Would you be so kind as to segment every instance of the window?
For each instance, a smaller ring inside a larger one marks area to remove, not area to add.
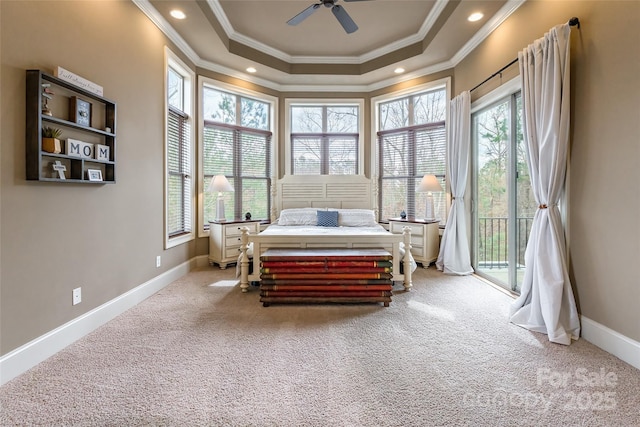
[[[275,101],[259,94],[249,93],[240,93],[233,88],[217,84],[212,81],[202,84],[203,112],[202,159],[203,181],[203,229],[208,229],[208,222],[215,219],[217,194],[211,194],[207,189],[212,178],[216,175],[225,175],[234,188],[233,192],[223,193],[227,218],[242,218],[246,212],[250,212],[252,219],[270,220],[271,200],[272,139],[272,131],[274,120]]]
[[[401,97],[376,103],[378,154],[379,218],[383,221],[393,217],[398,217],[402,210],[410,217],[424,218],[427,193],[416,193],[416,189],[425,173],[437,176],[444,190],[446,177],[446,133],[445,120],[447,112],[448,98],[446,85],[441,85]],[[445,192],[433,194],[436,217],[441,221],[446,221],[446,201]]]
[[[192,131],[193,123],[192,113],[194,109],[192,92],[194,75],[185,64],[167,50],[166,55],[166,113],[165,168],[165,247],[169,248],[193,239],[193,229],[194,219],[193,210],[195,189],[192,172],[194,160],[194,140]]]
[[[327,104],[322,104],[316,101],[294,101],[288,102],[289,142],[287,149],[287,169],[291,175],[356,175],[360,173],[361,167],[360,155],[361,103],[357,101],[332,102]]]
[[[527,164],[522,126],[522,100],[520,92],[520,78],[514,78],[472,104],[471,154],[472,158],[471,178],[472,182],[472,201],[474,208],[472,219],[472,264],[476,273],[518,294],[524,275],[524,255],[534,216],[538,206],[533,195]]]

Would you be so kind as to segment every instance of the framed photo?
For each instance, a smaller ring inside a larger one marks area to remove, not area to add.
[[[99,169],[87,169],[87,174],[89,182],[90,181],[99,181],[97,182],[103,181],[102,175],[102,171]]]
[[[70,120],[80,125],[90,127],[91,125],[91,103],[76,97],[77,96],[71,96],[69,99],[69,116]]]

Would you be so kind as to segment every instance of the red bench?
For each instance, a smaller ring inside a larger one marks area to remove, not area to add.
[[[388,308],[392,294],[392,254],[382,249],[358,249],[354,248],[328,249],[299,248],[297,249],[269,249],[261,255],[260,287],[262,304],[266,307],[273,303],[350,303],[381,302]]]

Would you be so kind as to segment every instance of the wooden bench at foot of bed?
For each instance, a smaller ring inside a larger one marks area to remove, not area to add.
[[[260,279],[261,302],[266,307],[273,303],[326,303],[330,302],[345,303],[382,302],[386,308],[391,301],[392,289],[392,254],[382,249],[307,249],[268,249],[260,257],[261,264]]]

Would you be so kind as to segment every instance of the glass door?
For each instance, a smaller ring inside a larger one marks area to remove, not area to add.
[[[472,124],[473,150],[473,231],[472,262],[477,273],[513,292],[519,293],[524,269],[524,254],[535,209],[535,202],[531,190],[521,130],[521,98],[519,92],[473,114]]]

